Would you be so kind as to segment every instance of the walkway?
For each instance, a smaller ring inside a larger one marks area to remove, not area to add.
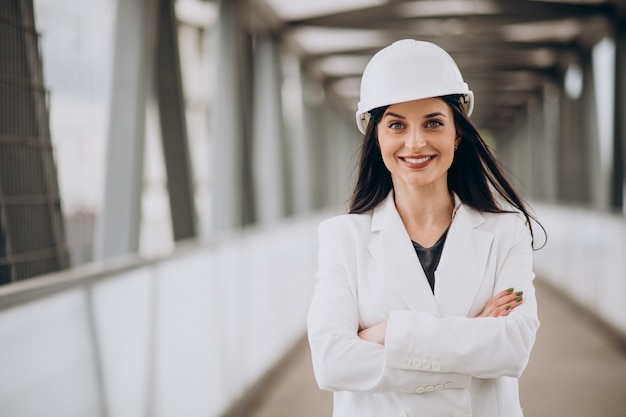
[[[521,381],[521,395],[526,417],[626,417],[626,351],[620,349],[615,342],[600,326],[565,299],[543,284],[538,283],[537,293],[542,324],[530,363]],[[284,363],[252,401],[242,417],[330,417],[332,408],[332,394],[319,390],[315,384],[310,364],[309,352],[306,343],[302,343]]]

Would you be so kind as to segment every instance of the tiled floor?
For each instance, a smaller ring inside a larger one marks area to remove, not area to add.
[[[553,290],[538,283],[538,299],[542,324],[531,360],[520,382],[522,402],[526,417],[626,417],[626,355],[600,326]],[[308,348],[304,340],[252,400],[243,417],[330,417],[332,413],[332,395],[317,388],[312,373]]]

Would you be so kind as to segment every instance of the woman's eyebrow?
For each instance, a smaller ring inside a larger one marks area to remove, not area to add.
[[[431,113],[424,116],[424,118],[429,118],[438,116],[442,116],[442,117],[446,118],[448,117],[444,114],[440,112],[433,112],[435,113]]]
[[[406,117],[399,114],[393,113],[394,112],[389,112],[385,114],[384,117],[386,117],[388,116],[402,119],[406,119]]]
[[[393,117],[401,119],[406,119],[406,117],[402,115],[392,112],[388,112],[386,113],[385,113],[384,117]],[[427,114],[422,117],[425,118],[430,118],[440,116],[447,118],[447,116],[443,113],[439,112],[435,112],[433,113]]]

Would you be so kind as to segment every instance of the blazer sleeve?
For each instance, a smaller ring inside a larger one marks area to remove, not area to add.
[[[527,365],[539,325],[535,292],[533,284],[531,236],[524,222],[515,216],[517,220],[511,233],[514,237],[506,248],[504,261],[497,271],[494,293],[510,287],[524,291],[524,302],[510,313],[507,317],[493,318],[436,317],[426,312],[412,311],[395,311],[391,313],[388,322],[385,345],[386,361],[389,367],[401,369],[411,369],[413,363],[426,363],[431,372],[456,372],[482,378],[493,378],[503,376],[519,377]]]
[[[472,377],[455,372],[443,372],[435,373],[390,366],[386,362],[385,346],[363,340],[358,337],[359,325],[359,315],[354,290],[347,272],[346,263],[333,232],[328,223],[324,222],[319,227],[318,279],[307,318],[308,336],[311,350],[314,373],[319,386],[323,389],[333,391],[372,392],[388,392],[393,391],[411,393],[419,392],[420,387],[431,386],[440,389],[468,388]]]

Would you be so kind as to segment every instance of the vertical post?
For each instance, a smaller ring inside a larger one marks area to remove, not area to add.
[[[614,25],[615,33],[615,82],[614,121],[613,162],[613,169],[611,183],[611,207],[620,211],[624,210],[624,186],[626,182],[626,170],[624,166],[626,159],[626,99],[624,96],[626,93],[626,64],[626,18],[617,19]]]
[[[322,144],[324,153],[320,156],[324,161],[326,174],[323,199],[324,205],[347,211],[349,200],[355,181],[357,154],[358,141],[352,141],[359,133],[356,124],[350,124],[351,118],[347,121],[336,107],[329,105],[324,110],[324,122],[316,140]]]
[[[97,238],[95,245],[95,259],[105,259],[128,253],[137,252],[139,245],[141,198],[142,192],[146,103],[148,89],[152,84],[152,73],[155,49],[156,18],[157,4],[155,0],[128,0],[117,2],[117,11],[115,33],[113,75],[106,165],[104,199],[98,223]]]
[[[308,120],[311,116],[305,107],[306,87],[306,75],[302,69],[301,61],[292,56],[287,65],[288,85],[290,94],[286,97],[289,102],[285,107],[286,123],[289,130],[288,138],[289,142],[288,152],[289,156],[288,163],[293,213],[298,214],[305,213],[311,209],[313,200],[312,193],[312,164],[310,146],[306,125]]]
[[[325,121],[323,108],[324,102],[324,91],[322,86],[315,80],[308,79],[305,74],[303,80],[304,84],[303,91],[303,118],[304,136],[306,151],[304,157],[308,160],[303,169],[306,169],[307,182],[305,190],[310,196],[309,205],[306,210],[312,210],[321,208],[326,205],[326,186],[329,173],[327,172],[328,162],[324,157],[325,151],[325,143],[324,138],[319,136],[324,135],[324,129]]]
[[[544,174],[542,183],[543,191],[542,197],[545,201],[554,202],[558,200],[558,154],[559,122],[560,117],[559,112],[559,96],[558,87],[551,83],[546,83],[543,87],[543,117],[544,123],[542,131],[542,144],[537,148],[541,150],[540,157],[542,161],[542,165]]]
[[[69,261],[59,189],[49,128],[47,94],[44,83],[43,71],[32,0],[18,0],[11,2],[3,2],[1,7],[0,35],[0,113],[0,214],[0,285],[69,267]]]
[[[156,89],[160,120],[163,152],[167,176],[167,180],[174,239],[179,240],[196,236],[196,223],[193,194],[192,172],[190,160],[185,112],[185,106],[181,75],[177,28],[173,0],[159,0],[159,15],[157,40],[158,44],[155,70],[156,76]]]
[[[524,132],[522,138],[517,145],[516,160],[517,167],[514,175],[518,177],[522,184],[521,192],[525,194],[534,190],[534,173],[537,171],[536,162],[533,157],[534,145],[534,138],[537,121],[536,116],[538,105],[538,101],[534,95],[527,98],[525,109],[523,120],[524,119],[523,123],[520,123],[520,130]]]
[[[600,137],[598,126],[597,109],[595,85],[595,76],[593,68],[593,62],[591,51],[588,51],[582,64],[583,78],[583,93],[582,97],[583,115],[583,137],[586,139],[588,151],[587,159],[589,162],[589,169],[587,173],[589,177],[589,200],[596,209],[607,210],[608,194],[608,186],[609,182],[602,167]]]
[[[285,148],[283,128],[281,89],[282,85],[278,41],[274,36],[262,34],[256,38],[254,74],[253,121],[253,169],[255,184],[254,188],[258,220],[264,223],[270,223],[279,219],[285,215],[287,211]]]
[[[544,182],[546,178],[545,166],[541,157],[542,151],[542,146],[547,146],[547,144],[542,136],[543,129],[545,124],[543,108],[544,104],[542,95],[533,96],[529,103],[529,134],[528,139],[530,143],[530,148],[528,168],[530,171],[528,175],[530,180],[529,184],[533,198],[542,198],[545,194],[545,189]]]
[[[217,44],[215,58],[216,67],[214,85],[214,99],[211,110],[211,136],[212,230],[215,235],[224,234],[250,221],[252,217],[253,208],[250,204],[250,191],[246,176],[250,167],[246,137],[249,130],[249,114],[246,110],[245,97],[249,72],[249,62],[245,59],[248,51],[245,47],[248,40],[244,32],[241,21],[241,0],[221,0],[218,5],[219,11],[216,35]]]
[[[560,111],[560,133],[558,150],[559,154],[559,197],[560,201],[588,203],[590,199],[588,151],[588,143],[584,138],[583,112],[582,99],[570,99],[562,88],[561,90]]]
[[[530,120],[532,116],[532,100],[526,102],[524,109],[519,111],[515,117],[513,125],[515,128],[515,135],[511,145],[512,152],[510,169],[514,174],[514,180],[522,193],[526,193],[531,184],[529,175],[532,169],[532,164],[530,154],[530,147],[531,125]]]

